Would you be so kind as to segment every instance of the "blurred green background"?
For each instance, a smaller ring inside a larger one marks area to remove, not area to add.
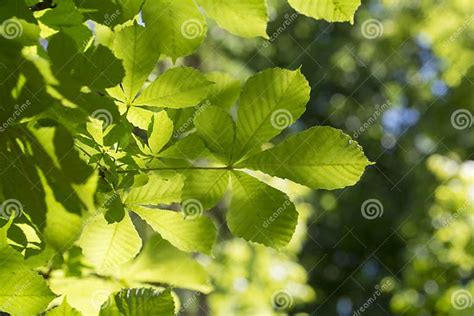
[[[269,40],[243,40],[211,25],[210,35],[196,56],[183,61],[206,71],[225,71],[242,80],[268,67],[300,68],[312,85],[312,97],[305,115],[287,134],[314,125],[328,125],[344,130],[362,145],[369,159],[375,162],[356,186],[333,192],[313,192],[284,182],[272,184],[292,186],[300,215],[300,225],[290,247],[281,253],[235,240],[220,241],[216,262],[210,263],[217,291],[207,296],[191,292],[182,293],[187,299],[182,300],[184,314],[259,315],[278,313],[327,315],[474,315],[474,204],[474,128],[474,0],[365,0],[357,12],[354,24],[317,21],[297,14],[283,1],[269,1],[270,11]]]

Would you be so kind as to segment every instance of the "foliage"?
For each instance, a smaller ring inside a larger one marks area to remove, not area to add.
[[[126,1],[26,1],[6,0],[0,4],[2,35],[0,39],[0,94],[2,102],[0,142],[2,146],[1,214],[3,218],[1,230],[2,254],[0,310],[14,315],[46,313],[118,315],[170,315],[179,310],[179,301],[170,288],[186,288],[207,293],[213,290],[208,272],[191,253],[212,255],[218,232],[216,225],[226,222],[232,235],[278,249],[285,247],[293,237],[298,219],[297,209],[286,193],[264,182],[252,170],[287,179],[315,189],[337,189],[355,184],[370,163],[359,145],[348,136],[330,127],[314,127],[278,142],[274,147],[269,143],[302,115],[310,98],[310,86],[300,70],[273,68],[259,72],[244,83],[237,103],[241,83],[222,73],[205,74],[192,67],[180,66],[166,67],[168,57],[174,62],[194,52],[204,40],[207,28],[205,17],[192,0]],[[266,1],[247,0],[236,3],[217,1],[197,1],[220,26],[243,37],[266,36]],[[340,1],[327,1],[327,6],[312,0],[305,7],[300,1],[289,1],[292,6],[306,14],[331,21],[351,21],[360,1],[347,0],[339,7]],[[225,219],[208,211],[222,201],[225,194],[231,199]],[[265,256],[265,248],[255,247]],[[239,11],[239,24],[234,20]]]
[[[473,92],[473,71],[472,52],[472,1],[410,1],[374,0],[365,2],[357,12],[354,26],[316,21],[294,14],[290,7],[278,1],[274,1],[268,32],[272,35],[266,43],[237,41],[231,36],[211,29],[221,37],[205,42],[200,55],[203,68],[210,71],[222,70],[244,78],[265,67],[302,64],[302,71],[317,93],[312,94],[304,116],[290,129],[295,132],[316,124],[328,124],[336,128],[349,130],[376,164],[375,168],[370,168],[357,186],[351,189],[332,192],[317,191],[314,195],[315,211],[304,247],[297,260],[309,273],[308,282],[317,292],[316,300],[295,310],[323,315],[349,315],[368,302],[385,281],[391,285],[363,315],[403,314],[399,309],[394,309],[393,296],[404,289],[417,289],[417,295],[409,290],[402,304],[416,315],[437,315],[452,309],[449,294],[435,306],[433,302],[439,296],[425,293],[424,285],[437,276],[404,274],[416,252],[435,232],[427,209],[434,203],[434,192],[439,184],[424,163],[435,152],[459,161],[471,162],[474,145],[472,134]],[[377,199],[383,206],[383,215],[372,220],[363,218],[360,207],[368,199]],[[464,289],[473,278],[472,273],[465,273],[462,278],[451,274],[439,280]],[[456,110],[464,114],[464,124],[453,125]],[[470,235],[460,232],[460,240]],[[417,287],[412,284],[412,277],[416,277]],[[441,264],[435,260],[431,266]]]
[[[306,240],[308,221],[314,210],[310,202],[311,191],[304,187],[265,176],[263,180],[275,187],[289,192],[290,199],[294,202],[299,215],[296,232],[288,246],[282,251],[278,251],[258,245],[253,245],[236,239],[223,242],[217,246],[216,259],[211,263],[210,268],[211,277],[216,289],[207,298],[211,314],[219,315],[228,314],[257,314],[268,315],[276,312],[280,314],[313,301],[317,293],[308,285],[306,272],[302,265],[297,263],[297,256]]]
[[[474,290],[474,282],[466,277],[473,274],[474,264],[474,250],[472,246],[474,209],[473,204],[473,165],[472,161],[461,163],[449,158],[440,156],[432,156],[428,161],[429,167],[441,183],[435,191],[435,203],[428,209],[433,231],[426,231],[410,244],[408,252],[417,253],[404,272],[405,283],[401,284],[391,303],[395,312],[404,313],[410,315],[418,315],[423,312],[432,311],[445,315],[471,315],[473,310],[472,301],[472,294]],[[418,303],[424,301],[423,305]]]

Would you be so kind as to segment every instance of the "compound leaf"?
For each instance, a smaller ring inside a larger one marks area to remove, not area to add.
[[[214,152],[223,156],[227,163],[230,158],[231,153],[234,141],[234,136],[235,132],[234,123],[230,115],[226,113],[223,109],[212,106],[208,106],[200,114],[195,117],[194,121],[195,127],[196,125],[198,135],[203,139],[209,149]]]
[[[144,205],[161,204],[159,203],[168,204],[180,201],[182,192],[183,182],[183,178],[181,175],[174,172],[161,172],[160,174],[156,173],[150,173],[148,183],[143,186],[132,188],[129,192],[125,194],[124,202],[127,207],[130,207],[134,205]]]
[[[159,153],[164,146],[168,143],[172,136],[173,132],[173,121],[170,119],[165,111],[161,111],[154,114],[152,123],[150,124],[149,133],[148,143],[150,148],[154,154]]]
[[[330,127],[314,127],[289,137],[276,146],[260,153],[239,164],[239,167],[263,171],[270,175],[288,179],[315,189],[339,189],[356,183],[362,175],[366,166],[371,164],[365,156],[361,147],[348,136],[341,131]]]
[[[138,25],[133,25],[123,29],[115,35],[114,48],[115,55],[123,61],[123,65],[125,69],[125,77],[123,78],[122,87],[128,103],[131,103],[153,69],[160,55],[160,51],[154,48],[153,44],[155,41],[151,36],[152,34],[146,29]]]
[[[155,80],[151,85],[147,87],[139,97],[134,101],[133,105],[141,105],[172,108],[177,109],[196,105],[206,97],[208,86],[213,83],[208,81],[205,76],[195,69],[186,67],[177,67],[167,71]]]
[[[105,274],[111,274],[121,265],[129,261],[136,256],[140,249],[142,244],[141,240],[128,214],[125,215],[121,222],[108,224],[103,215],[100,214],[90,219],[85,227],[79,241],[81,247],[85,256],[91,264],[95,267],[98,272]]]
[[[222,198],[229,184],[229,170],[191,170],[185,172],[184,175],[186,179],[184,183],[182,199],[185,206],[191,201],[195,201],[196,207],[200,208],[201,211],[209,209],[215,206]]]
[[[287,245],[291,239],[296,227],[298,214],[294,205],[289,199],[287,195],[248,175],[242,172],[233,172],[231,178],[232,187],[233,193],[230,207],[227,216],[227,222],[230,230],[233,234],[246,240],[263,244],[275,248],[281,248]]]
[[[153,41],[157,43],[159,51],[175,60],[176,58],[189,55],[197,49],[203,41],[207,31],[206,19],[192,0],[154,0],[152,1],[146,1],[142,9],[143,19],[147,28],[150,28],[154,36]]]
[[[231,76],[225,73],[217,72],[213,72],[206,74],[206,78],[210,81],[215,83],[209,86],[208,91],[207,99],[211,105],[223,108],[227,110],[231,108],[234,103],[238,100],[241,88],[240,81],[235,79]]]
[[[250,78],[246,83],[242,91],[240,99],[240,105],[238,111],[238,119],[236,127],[236,142],[233,156],[234,160],[240,158],[253,148],[269,140],[280,133],[285,128],[297,120],[304,111],[310,95],[310,88],[308,82],[299,70],[293,71],[277,68],[272,68],[261,72]]]
[[[180,250],[188,252],[200,252],[210,254],[216,237],[216,229],[212,221],[206,217],[198,217],[191,219],[185,219],[182,213],[171,211],[135,206],[131,209],[149,224],[149,225],[165,239]]]

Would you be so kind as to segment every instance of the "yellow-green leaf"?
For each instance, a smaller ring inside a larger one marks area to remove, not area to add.
[[[352,25],[354,21],[354,15],[357,9],[361,5],[361,0],[288,0],[291,6],[301,13],[308,16],[318,19],[323,19],[329,22],[344,22],[349,21]]]

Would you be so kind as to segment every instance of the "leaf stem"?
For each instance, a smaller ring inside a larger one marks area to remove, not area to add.
[[[218,167],[196,167],[193,166],[189,167],[171,167],[151,168],[130,169],[126,170],[118,170],[117,173],[124,173],[140,171],[146,171],[144,172],[151,171],[155,171],[176,170],[234,170],[234,166]]]

